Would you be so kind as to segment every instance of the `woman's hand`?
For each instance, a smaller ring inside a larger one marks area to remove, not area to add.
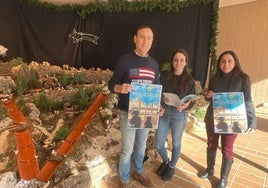
[[[182,102],[178,108],[177,106],[177,110],[180,112],[187,108],[189,105],[191,101],[192,100],[189,100],[183,103]]]
[[[214,92],[209,90],[206,92],[205,93],[205,98],[212,98],[212,97],[214,94]]]
[[[168,98],[164,96],[162,100],[163,100],[164,103],[168,103],[169,101],[169,99]]]

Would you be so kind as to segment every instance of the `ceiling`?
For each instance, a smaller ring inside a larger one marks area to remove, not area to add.
[[[220,0],[220,5],[218,6],[223,7],[239,4],[246,3],[256,1],[258,0]]]
[[[49,2],[55,4],[73,4],[75,3],[85,5],[89,2],[97,1],[95,0],[39,0],[42,2]],[[220,0],[220,7],[224,7],[238,4],[251,2],[256,1],[258,0]],[[102,1],[106,1],[108,0],[104,0]]]

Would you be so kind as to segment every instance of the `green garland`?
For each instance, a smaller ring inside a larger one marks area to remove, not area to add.
[[[219,0],[215,0],[215,2],[213,4],[213,13],[212,11],[213,18],[211,22],[211,26],[212,34],[210,40],[210,50],[211,66],[210,70],[211,76],[215,73],[216,69],[217,57],[216,53],[217,39],[218,31],[218,27],[219,13],[218,15],[219,7]]]
[[[212,30],[212,35],[210,39],[210,48],[211,68],[210,72],[213,74],[215,71],[215,64],[217,59],[216,52],[216,48],[217,42],[216,38],[218,33],[217,31],[219,3],[219,0],[135,0],[131,1],[121,0],[110,0],[109,3],[101,1],[91,2],[86,5],[71,4],[57,5],[45,2],[41,2],[38,0],[18,0],[21,1],[26,1],[28,4],[46,9],[52,9],[56,11],[75,11],[81,18],[85,19],[87,14],[92,14],[98,12],[118,13],[124,11],[128,12],[151,11],[155,9],[159,9],[168,12],[177,12],[181,9],[198,4],[206,4],[213,3],[213,19],[211,20]]]

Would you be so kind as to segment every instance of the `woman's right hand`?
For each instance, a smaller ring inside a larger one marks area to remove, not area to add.
[[[209,90],[205,93],[205,98],[212,98],[212,97],[214,94],[214,92]]]
[[[169,99],[168,98],[164,96],[163,98],[163,102],[166,103],[170,102],[169,101]]]

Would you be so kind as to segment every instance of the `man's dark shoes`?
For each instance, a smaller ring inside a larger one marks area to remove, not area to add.
[[[134,172],[133,176],[134,180],[139,181],[143,186],[148,187],[152,187],[153,185],[151,181],[148,177],[146,177],[144,173],[140,174],[139,174],[136,172]]]
[[[162,179],[166,181],[167,181],[171,180],[173,176],[175,173],[175,168],[172,168],[168,165],[165,170],[162,176]]]
[[[129,188],[129,186],[128,182],[124,182],[120,181],[120,188]]]
[[[168,165],[168,163],[165,163],[163,161],[157,170],[156,173],[158,176],[162,176],[165,170]]]

